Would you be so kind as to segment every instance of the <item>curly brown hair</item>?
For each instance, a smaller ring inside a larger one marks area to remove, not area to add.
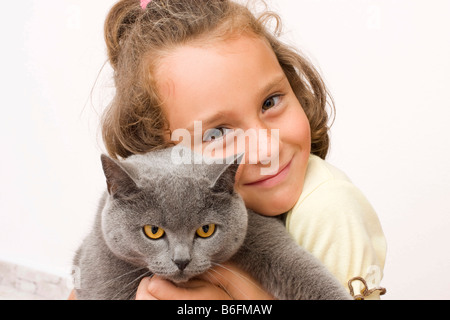
[[[172,144],[165,137],[170,136],[169,126],[162,110],[162,101],[156,89],[156,80],[153,75],[159,60],[176,47],[194,41],[207,41],[224,39],[237,34],[249,34],[261,37],[269,42],[296,95],[308,118],[311,129],[311,153],[325,159],[329,148],[329,132],[327,104],[334,110],[333,102],[321,77],[316,69],[301,53],[280,41],[278,36],[281,29],[281,22],[278,15],[267,10],[257,17],[245,6],[229,0],[152,0],[145,9],[141,8],[139,0],[120,0],[111,8],[105,22],[104,29],[109,61],[114,70],[115,96],[102,116],[102,136],[108,153],[112,156],[125,158],[133,154],[144,153],[154,149],[164,148]],[[275,21],[276,26],[271,33],[267,26],[269,21]]]

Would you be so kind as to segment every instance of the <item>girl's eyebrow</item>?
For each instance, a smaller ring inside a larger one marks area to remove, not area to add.
[[[218,122],[226,116],[225,113],[221,112],[218,112],[210,117],[202,120],[194,120],[196,121],[200,121],[203,129],[208,128],[213,124]],[[190,132],[194,132],[194,123],[193,123],[187,127],[186,130],[188,130]]]
[[[283,73],[275,76],[274,76],[272,80],[263,86],[261,88],[259,91],[259,96],[267,96],[273,89],[273,88],[277,86],[282,82],[287,79],[285,74]]]

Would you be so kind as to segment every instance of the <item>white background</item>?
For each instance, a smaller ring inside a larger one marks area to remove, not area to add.
[[[273,0],[268,2],[283,18],[286,41],[302,49],[320,70],[335,99],[337,111],[336,120],[332,130],[332,146],[329,161],[346,172],[372,203],[379,215],[388,243],[388,253],[382,285],[389,289],[385,299],[450,299],[450,216],[450,131],[448,127],[450,116],[449,90],[450,86],[450,1],[444,0],[308,0]],[[1,12],[0,26],[2,31],[0,56],[1,104],[0,130],[1,134],[0,259],[60,274],[69,274],[72,254],[90,226],[104,185],[99,156],[103,149],[98,129],[99,115],[111,97],[110,68],[101,69],[106,58],[103,40],[103,21],[113,0],[29,0],[4,2]]]

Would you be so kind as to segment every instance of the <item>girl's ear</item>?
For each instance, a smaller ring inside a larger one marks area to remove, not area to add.
[[[123,168],[115,161],[106,155],[102,154],[101,159],[103,169],[106,179],[108,193],[115,198],[125,198],[133,194],[137,193],[139,189],[133,180]]]
[[[232,162],[227,159],[225,166],[214,181],[211,186],[211,190],[214,192],[226,192],[232,194],[234,191],[234,186],[236,173],[244,155],[243,153],[233,156]]]

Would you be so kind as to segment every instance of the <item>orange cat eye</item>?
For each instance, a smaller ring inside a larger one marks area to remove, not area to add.
[[[200,237],[202,238],[206,238],[211,237],[215,230],[215,224],[209,224],[201,227],[196,230],[196,234]]]
[[[161,238],[164,234],[164,230],[163,229],[156,226],[149,225],[145,225],[143,229],[146,236],[154,240]]]

